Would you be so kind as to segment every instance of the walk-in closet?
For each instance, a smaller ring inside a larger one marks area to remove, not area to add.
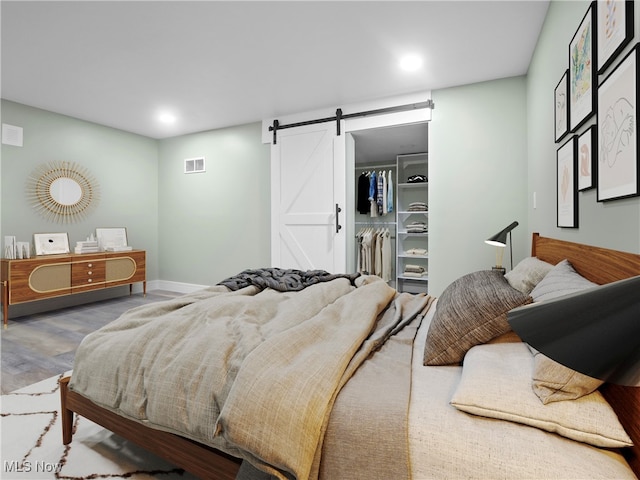
[[[399,291],[428,292],[428,123],[413,124],[364,130],[352,133],[354,146],[355,168],[354,177],[355,211],[353,215],[355,240],[352,244],[355,251],[351,253],[351,270],[378,275]]]

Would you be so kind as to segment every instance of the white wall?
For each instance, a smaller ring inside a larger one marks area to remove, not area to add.
[[[433,91],[435,107],[430,125],[429,200],[429,292],[437,296],[455,279],[469,272],[491,268],[495,263],[495,248],[484,244],[485,240],[516,220],[521,224],[513,232],[514,265],[528,253],[526,198],[527,194],[527,174],[525,77],[507,79]],[[509,253],[507,248],[503,264],[509,267]]]

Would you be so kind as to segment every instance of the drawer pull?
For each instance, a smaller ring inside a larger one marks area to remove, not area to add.
[[[88,265],[89,268],[93,267],[93,265],[94,264],[90,263]]]
[[[88,279],[88,282],[91,283],[92,281],[92,279]]]

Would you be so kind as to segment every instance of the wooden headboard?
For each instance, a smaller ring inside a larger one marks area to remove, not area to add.
[[[577,272],[586,278],[598,284],[605,284],[635,276],[640,275],[640,254],[624,252],[565,241],[544,237],[534,232],[532,240],[532,255],[543,261],[554,264],[566,259],[571,263]],[[626,387],[610,384],[606,384],[600,389],[616,412],[621,422],[634,443],[634,447],[625,449],[623,453],[637,476],[640,477],[640,387]]]

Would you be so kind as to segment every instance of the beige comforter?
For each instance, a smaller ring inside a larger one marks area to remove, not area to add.
[[[110,325],[86,337],[77,352],[70,388],[111,410],[154,427],[182,435],[246,459],[280,478],[307,479],[317,474],[317,463],[330,410],[339,390],[372,350],[406,322],[399,314],[376,330],[377,320],[397,293],[377,277],[358,278],[357,289],[345,278],[311,286],[299,292],[280,293],[270,289],[262,290],[252,286],[233,292],[218,286],[176,299],[131,310]],[[374,329],[376,338],[366,343]]]

